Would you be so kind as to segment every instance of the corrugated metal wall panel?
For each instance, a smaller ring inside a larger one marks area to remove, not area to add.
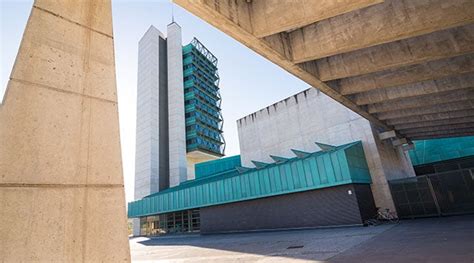
[[[256,169],[240,174],[236,172],[206,178],[192,182],[154,194],[141,200],[129,203],[129,217],[136,217],[153,214],[157,214],[227,203],[260,198],[271,196],[304,191],[352,183],[370,183],[370,176],[361,143],[358,142],[338,147],[333,151],[325,153],[317,152],[303,159],[294,158],[285,163],[273,164],[261,169]]]

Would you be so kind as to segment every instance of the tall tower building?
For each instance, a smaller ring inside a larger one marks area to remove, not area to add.
[[[168,103],[167,86],[167,61],[166,40],[163,34],[154,27],[152,25],[139,42],[137,86],[137,108],[136,131],[135,179],[135,187],[134,198],[138,199],[168,187],[169,181],[166,176],[159,177],[160,174],[168,174],[169,167],[168,162],[168,107],[159,107]]]
[[[219,77],[217,71],[217,58],[200,42],[195,37],[188,45],[182,46],[181,27],[175,21],[167,26],[167,37],[152,25],[139,42],[137,86],[136,158],[135,173],[135,201],[146,196],[177,185],[184,181],[194,179],[194,164],[219,158],[224,155],[225,143],[222,133],[223,120],[220,107],[221,99],[219,92]],[[134,222],[134,234],[140,233],[139,222]]]

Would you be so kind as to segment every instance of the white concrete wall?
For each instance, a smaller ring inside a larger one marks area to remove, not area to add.
[[[164,36],[155,27],[151,26],[139,42],[138,63],[137,88],[137,109],[136,132],[135,180],[135,190],[134,195],[135,201],[159,190],[159,174],[158,170],[159,160],[159,87],[159,38]],[[139,220],[133,220],[133,235],[139,235]]]
[[[158,142],[159,132],[158,126],[159,116],[159,91],[158,87],[159,75],[159,36],[163,37],[162,33],[154,27],[152,25],[139,42],[138,66],[137,87],[137,111],[135,173],[135,191],[134,196],[136,200],[152,193],[158,191],[158,178],[159,180],[158,168],[159,146]]]
[[[179,183],[187,180],[186,144],[185,123],[184,89],[183,78],[182,42],[180,25],[173,22],[167,28],[168,83],[168,99],[169,121],[169,180],[170,188],[179,184]]]
[[[414,172],[410,162],[406,155],[399,149],[395,149],[388,143],[380,142],[373,132],[370,122],[315,89],[311,88],[245,117],[237,121],[242,162],[243,166],[253,167],[251,160],[267,162],[273,162],[269,155],[277,155],[285,157],[295,157],[290,149],[297,149],[310,152],[319,150],[314,141],[335,145],[339,145],[359,140],[362,142],[373,181],[372,189],[377,206],[389,208],[394,211],[394,206],[388,191],[387,179],[409,176],[414,176]]]

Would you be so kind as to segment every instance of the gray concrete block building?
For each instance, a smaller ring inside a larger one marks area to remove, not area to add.
[[[372,190],[377,206],[395,211],[387,180],[396,179],[415,176],[414,170],[407,152],[400,146],[394,146],[391,140],[380,140],[379,131],[366,119],[313,88],[304,91],[289,97],[242,118],[237,121],[242,162],[243,166],[253,166],[252,161],[269,162],[273,161],[270,155],[289,157],[294,155],[291,149],[313,152],[319,148],[314,142],[320,142],[335,145],[339,145],[361,140],[372,180]]]

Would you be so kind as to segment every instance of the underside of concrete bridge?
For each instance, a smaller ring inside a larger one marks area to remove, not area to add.
[[[395,137],[409,140],[474,135],[474,0],[328,0],[320,1],[298,0],[287,1],[271,0],[175,0],[176,3],[234,38],[253,50],[369,120],[384,131],[394,131]]]

